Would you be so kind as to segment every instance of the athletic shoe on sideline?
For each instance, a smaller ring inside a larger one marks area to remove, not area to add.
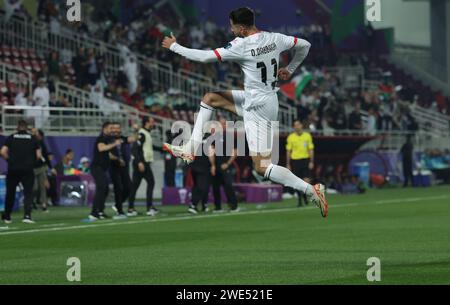
[[[153,207],[149,209],[146,214],[148,216],[155,216],[160,212],[155,208]]]
[[[188,212],[192,214],[198,214],[198,212],[195,206],[191,205],[188,209]]]
[[[12,224],[12,222],[11,217],[6,217],[5,214],[2,214],[1,218],[4,223],[7,224]]]
[[[112,219],[117,220],[123,220],[129,218],[124,214],[119,214],[112,217],[114,218]]]
[[[88,220],[91,221],[95,221],[99,220],[99,217],[95,216],[91,214],[88,216]]]
[[[24,223],[29,224],[33,224],[36,222],[32,220],[30,216],[25,216],[22,221]]]
[[[103,220],[106,219],[110,218],[108,215],[103,212],[99,212],[99,219]]]
[[[135,210],[128,210],[128,211],[126,215],[126,216],[130,217],[134,217],[138,216],[138,212]]]

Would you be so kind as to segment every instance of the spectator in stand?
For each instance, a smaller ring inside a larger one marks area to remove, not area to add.
[[[352,130],[362,130],[363,127],[362,122],[362,118],[360,110],[360,104],[356,102],[354,110],[351,113],[349,117],[349,129]]]
[[[57,52],[52,52],[51,51],[50,56],[47,61],[48,71],[48,75],[49,77],[53,77],[59,80],[61,78],[61,74],[59,60],[59,56]]]
[[[80,47],[76,56],[73,58],[72,63],[72,67],[73,67],[76,79],[76,86],[82,88],[86,85],[87,75],[87,58],[85,53],[85,49],[82,47]]]
[[[39,107],[48,107],[50,99],[50,93],[46,83],[45,79],[40,79],[38,82],[38,87],[34,90],[33,97],[33,102],[34,106]],[[38,109],[33,111],[32,115],[35,119],[35,128],[42,128],[44,124],[47,120],[49,116],[49,110],[44,110]]]
[[[369,135],[373,136],[376,135],[377,131],[377,122],[376,113],[374,109],[375,108],[370,108],[368,114],[368,118],[366,131],[367,131]]]
[[[99,69],[94,49],[89,49],[88,52],[88,57],[87,62],[88,60],[87,68],[87,72],[88,84],[92,86],[96,84],[99,77]]]
[[[142,92],[146,93],[148,94],[153,92],[153,85],[152,74],[150,66],[150,61],[148,60],[147,59],[145,63],[142,67],[142,69],[141,76],[142,74],[141,83]]]
[[[123,70],[127,78],[128,90],[130,95],[132,95],[136,93],[138,89],[138,84],[139,76],[138,65],[135,57],[130,55],[129,55],[126,60],[124,65]]]

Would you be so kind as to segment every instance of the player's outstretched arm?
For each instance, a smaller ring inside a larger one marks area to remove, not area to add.
[[[301,64],[307,56],[309,52],[311,45],[309,42],[303,39],[298,39],[297,42],[294,47],[296,51],[296,52],[293,58],[287,67],[279,69],[279,70],[278,74],[280,79],[285,80],[289,79],[290,77],[296,70]]]
[[[213,50],[204,50],[190,49],[182,46],[176,42],[176,38],[171,32],[171,37],[165,37],[162,43],[163,47],[172,51],[190,60],[205,63],[218,61],[218,57],[216,55]]]

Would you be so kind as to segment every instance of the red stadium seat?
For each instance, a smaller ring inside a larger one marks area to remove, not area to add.
[[[2,52],[3,56],[8,57],[12,56],[11,55],[11,51],[9,47],[7,46],[3,46],[2,48]]]
[[[34,60],[33,59],[32,64],[33,71],[38,72],[40,72],[42,68],[41,67],[38,61]]]
[[[10,58],[8,57],[3,60],[4,63],[9,65],[13,65],[13,64]]]
[[[175,120],[179,120],[180,116],[178,111],[177,110],[173,110],[173,116]]]
[[[25,59],[28,59],[29,57],[28,50],[25,48],[21,48],[19,49],[21,57]]]
[[[13,56],[13,57],[18,58],[20,57],[20,52],[18,48],[13,47],[11,48],[11,52]]]
[[[22,63],[18,58],[13,58],[13,65],[18,68],[22,69],[23,68]]]
[[[32,59],[36,59],[37,57],[36,51],[33,49],[28,49],[28,53],[30,58]]]
[[[28,60],[24,59],[22,61],[22,65],[27,71],[31,71],[32,69],[32,65]]]
[[[14,82],[8,82],[8,86],[7,84],[10,93],[15,94],[17,93],[17,84]]]
[[[7,96],[2,96],[0,102],[0,103],[4,105],[8,105],[9,104],[9,100]]]

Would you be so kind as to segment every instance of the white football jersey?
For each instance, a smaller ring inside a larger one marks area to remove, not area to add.
[[[223,48],[214,49],[214,52],[220,61],[229,61],[238,63],[244,73],[244,84],[246,96],[246,101],[245,103],[247,107],[259,100],[264,100],[264,96],[275,94],[278,90],[277,86],[280,53],[290,49],[297,45],[298,39],[292,36],[288,36],[278,33],[274,33],[261,31],[244,38],[236,38]]]

